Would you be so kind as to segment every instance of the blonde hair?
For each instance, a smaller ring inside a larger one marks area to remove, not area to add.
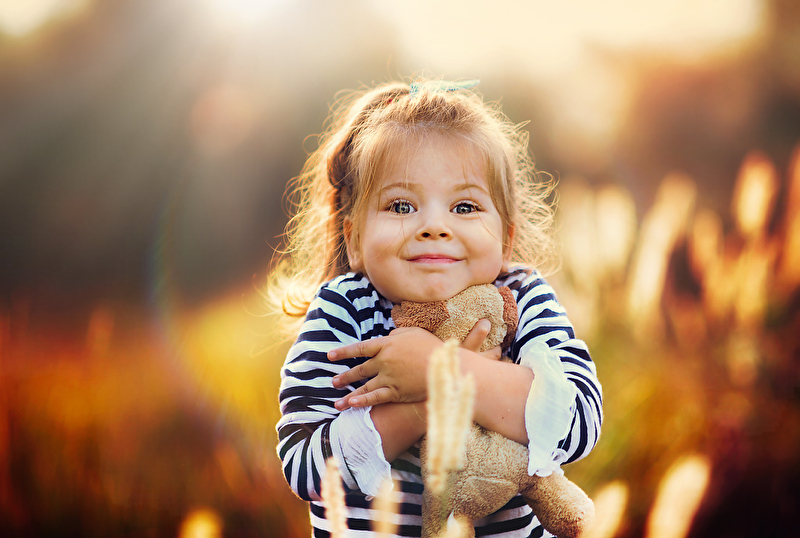
[[[286,322],[298,321],[305,315],[315,292],[322,283],[349,270],[343,228],[345,218],[351,219],[356,230],[364,217],[371,192],[385,165],[395,162],[409,144],[422,144],[428,136],[444,136],[469,148],[482,157],[492,199],[502,218],[507,240],[509,227],[515,228],[509,261],[540,268],[551,259],[553,210],[547,200],[553,184],[536,172],[527,151],[528,134],[508,119],[495,104],[486,104],[476,92],[468,90],[446,91],[430,88],[418,81],[413,95],[408,84],[396,82],[380,85],[370,90],[350,94],[339,100],[317,150],[310,155],[301,173],[289,186],[289,200],[294,214],[286,228],[286,247],[268,282],[267,295],[271,304],[284,312]]]

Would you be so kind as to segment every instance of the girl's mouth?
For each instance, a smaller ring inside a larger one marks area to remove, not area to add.
[[[453,263],[459,260],[449,256],[436,254],[428,254],[424,255],[416,256],[409,260],[416,263],[435,264],[440,264]]]

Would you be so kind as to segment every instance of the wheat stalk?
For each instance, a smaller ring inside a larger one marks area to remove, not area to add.
[[[685,538],[691,529],[691,525],[703,499],[710,481],[711,463],[704,455],[688,455],[673,464],[660,483],[654,505],[648,517],[645,537],[650,538]]]
[[[393,501],[392,496],[393,486],[391,481],[384,481],[378,494],[374,500],[374,508],[378,511],[378,516],[375,522],[375,532],[380,536],[388,537],[394,535],[397,529],[397,525],[394,517],[397,513],[397,504]]]
[[[347,514],[344,496],[344,492],[339,471],[335,459],[331,457],[326,461],[326,473],[322,480],[321,489],[321,497],[326,510],[326,517],[331,525],[331,538],[345,538],[347,526]]]
[[[444,490],[448,473],[458,470],[463,464],[463,457],[467,435],[471,426],[474,404],[474,382],[471,375],[461,376],[457,351],[458,343],[451,339],[432,355],[429,367],[428,394],[428,457],[426,462],[428,478],[426,486],[431,488],[436,494],[441,494]]]
[[[438,538],[461,538],[468,535],[467,524],[461,519],[450,515],[447,521],[444,532],[439,535]]]

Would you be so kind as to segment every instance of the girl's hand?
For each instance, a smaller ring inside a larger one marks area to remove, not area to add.
[[[431,353],[443,343],[430,332],[417,328],[401,328],[393,331],[387,336],[352,344],[330,351],[327,358],[332,361],[358,357],[372,357],[362,364],[334,377],[333,382],[334,387],[339,388],[360,380],[369,379],[364,385],[335,403],[336,408],[341,411],[351,407],[373,406],[390,402],[419,402],[427,399],[427,384],[428,362]],[[488,334],[490,327],[488,320],[480,320],[473,328],[460,347],[477,352]],[[500,351],[499,347],[483,353],[488,357],[496,360],[500,358]]]
[[[424,401],[427,397],[427,371],[428,359],[433,351],[442,345],[441,341],[429,332],[418,328],[401,328],[393,331],[387,336],[352,344],[330,351],[327,358],[332,361],[360,357],[371,357],[369,360],[333,378],[334,387],[341,388],[360,380],[369,379],[364,385],[335,403],[337,409],[344,410],[350,407],[359,407],[372,406],[390,402],[413,402]]]

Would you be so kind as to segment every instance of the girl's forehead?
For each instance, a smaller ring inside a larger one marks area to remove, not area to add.
[[[480,151],[473,144],[455,137],[442,135],[436,135],[414,140],[403,140],[394,142],[387,149],[375,175],[377,187],[388,181],[403,181],[412,182],[419,169],[443,164],[460,169],[459,177],[466,181],[471,177],[479,176],[484,178],[486,170],[486,160]]]

